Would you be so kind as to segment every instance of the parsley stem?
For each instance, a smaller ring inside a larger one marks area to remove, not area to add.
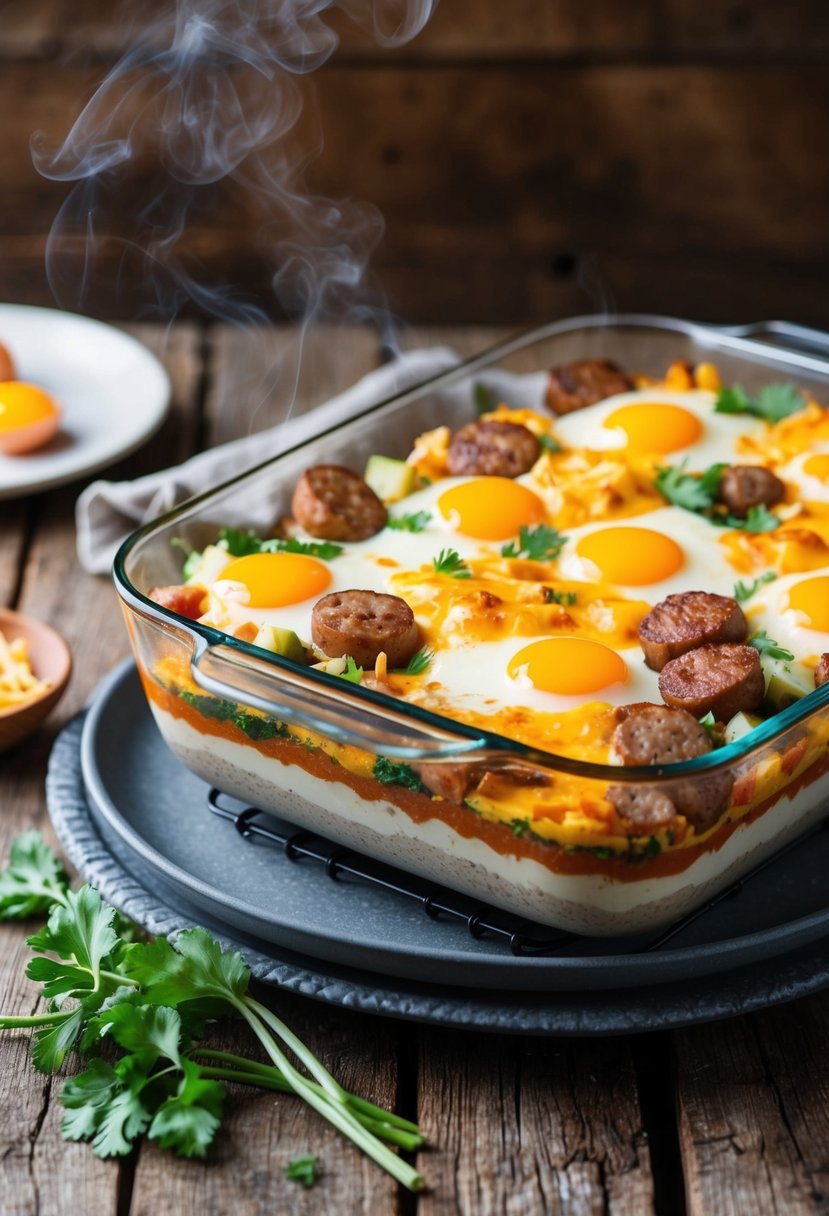
[[[0,1015],[0,1029],[34,1027],[45,1025],[54,1025],[73,1016],[75,1010],[64,1012],[55,1012],[38,1015],[24,1016],[14,1016]]]
[[[343,1103],[348,1099],[347,1093],[306,1046],[283,1022],[266,1007],[248,995],[244,998],[248,1005],[265,1023],[291,1050],[335,1101]]]
[[[99,973],[100,977],[112,980],[120,986],[129,986],[137,989],[141,986],[136,980],[120,972],[114,972],[102,969]]]

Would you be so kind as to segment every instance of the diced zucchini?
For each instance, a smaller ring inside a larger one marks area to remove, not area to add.
[[[368,460],[365,472],[365,481],[379,498],[386,503],[394,503],[404,498],[411,493],[415,485],[416,473],[415,468],[404,461],[380,455],[372,455]]]
[[[723,734],[723,743],[729,744],[743,737],[761,723],[762,719],[755,715],[746,713],[742,711],[733,716],[725,726]]]
[[[812,675],[805,665],[797,661],[788,661],[761,656],[761,661],[766,683],[766,705],[774,712],[779,712],[803,697],[813,690],[814,682]]]
[[[203,552],[196,562],[187,570],[186,583],[211,587],[220,577],[225,568],[230,564],[233,559],[226,549],[215,545],[207,545]]]
[[[306,650],[296,633],[290,629],[278,627],[266,623],[259,630],[254,640],[254,645],[301,663],[305,662],[307,657]]]

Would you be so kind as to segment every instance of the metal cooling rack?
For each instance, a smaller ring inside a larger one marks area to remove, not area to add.
[[[232,807],[223,802],[223,794],[215,788],[209,791],[207,799],[210,812],[230,822],[245,840],[263,840],[278,847],[289,861],[297,863],[306,859],[320,864],[325,875],[331,880],[354,879],[405,897],[420,905],[425,915],[434,920],[442,918],[463,923],[472,938],[491,937],[506,944],[514,956],[533,957],[561,955],[576,946],[582,950],[598,947],[608,954],[608,938],[597,939],[566,932],[549,933],[549,929],[480,903],[334,843],[313,833],[282,824],[275,815],[255,807]],[[773,863],[802,843],[805,837],[800,837],[694,911],[653,935],[625,942],[624,953],[649,953],[662,949],[684,930],[704,917],[714,908],[738,895]],[[810,836],[829,828],[828,821],[813,830]]]

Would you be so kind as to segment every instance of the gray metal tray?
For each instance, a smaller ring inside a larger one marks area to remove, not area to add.
[[[92,820],[112,855],[150,891],[159,887],[228,930],[328,963],[418,982],[514,992],[614,989],[698,978],[765,961],[822,939],[829,931],[824,879],[829,861],[829,832],[820,832],[768,866],[762,874],[688,925],[662,950],[641,952],[648,939],[574,941],[553,957],[515,957],[503,941],[472,937],[463,924],[429,919],[417,904],[394,892],[351,881],[332,882],[318,865],[293,862],[271,846],[245,840],[230,823],[217,819],[207,810],[207,787],[172,755],[155,727],[133,665],[127,663],[114,671],[97,692],[84,725],[81,751],[84,788]]]

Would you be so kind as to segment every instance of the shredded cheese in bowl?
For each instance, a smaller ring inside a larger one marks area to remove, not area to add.
[[[49,682],[36,677],[31,668],[26,641],[21,637],[9,642],[0,630],[0,711],[11,709],[35,699],[49,689]]]

